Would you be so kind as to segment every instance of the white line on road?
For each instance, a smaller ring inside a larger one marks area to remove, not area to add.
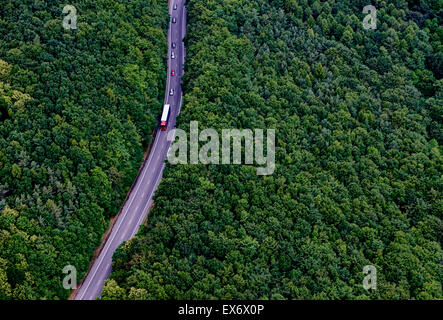
[[[144,185],[143,179],[144,181],[147,172],[149,171],[153,173],[155,171],[148,170],[155,153],[158,154],[155,160],[158,160],[160,155],[159,150],[157,153],[158,140],[161,140],[161,132],[157,131],[157,135],[149,155],[147,163],[143,166],[141,176],[137,177],[136,184],[129,197],[127,205],[125,204],[120,215],[117,218],[116,225],[112,228],[110,237],[107,240],[99,256],[98,260],[95,261],[93,266],[86,276],[85,283],[80,287],[75,299],[83,299],[87,293],[92,281],[95,277],[109,251],[112,246],[115,239],[121,228],[132,205],[134,200],[137,196],[141,185]],[[139,218],[136,228],[131,237],[132,238],[138,230],[138,228],[146,215],[148,207],[152,202],[152,196],[154,193],[162,176],[163,170],[165,166],[165,162],[161,162],[160,168],[157,179],[142,213]],[[165,103],[167,103],[169,96],[169,89],[171,81],[170,70],[172,66],[172,60],[170,55],[171,49],[168,52],[168,72],[167,76],[168,82],[168,86],[165,95]],[[93,298],[95,292],[99,291],[102,283],[105,279],[101,279],[93,286],[96,290],[90,295],[88,297]],[[169,21],[168,39],[170,44],[172,42],[172,25]],[[182,17],[184,16],[186,8],[182,7]],[[151,175],[149,174],[147,183],[149,184],[151,180]],[[134,214],[131,218],[131,223],[136,216],[135,214]],[[180,98],[179,107],[182,102],[182,95]],[[140,203],[139,203],[135,211],[137,213]],[[172,15],[172,11],[169,7],[169,14]],[[120,237],[123,239],[124,235]]]
[[[143,210],[143,214],[141,216],[141,220],[140,218],[137,224],[137,225],[140,226],[142,221],[144,220],[145,214],[147,214],[148,206],[149,208],[150,203],[152,203],[152,197],[157,185],[159,181],[162,176],[162,172],[164,165],[164,163],[161,168],[161,170],[154,186],[149,197],[149,199],[150,199],[146,205]],[[131,238],[138,232],[139,227],[138,228],[132,233]]]

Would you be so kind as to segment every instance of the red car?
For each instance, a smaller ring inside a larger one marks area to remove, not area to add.
[[[171,76],[175,76],[175,71],[173,68],[171,71]]]

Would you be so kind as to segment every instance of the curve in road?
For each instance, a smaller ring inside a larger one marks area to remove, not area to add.
[[[170,17],[168,36],[168,60],[167,81],[164,104],[170,104],[170,115],[167,131],[157,130],[156,137],[148,158],[145,162],[138,176],[130,194],[120,213],[102,250],[90,269],[75,296],[74,300],[91,300],[100,296],[104,283],[111,271],[113,253],[120,244],[132,238],[137,232],[153,202],[152,198],[161,178],[165,165],[164,161],[167,155],[171,142],[167,140],[167,133],[174,129],[182,98],[181,79],[183,72],[184,57],[185,53],[184,49],[183,38],[186,31],[186,9],[184,5],[185,0],[171,0],[169,9]],[[174,89],[174,95],[169,95],[170,89]],[[175,49],[171,49],[173,41],[176,45]],[[171,76],[171,70],[175,70],[175,76]],[[172,18],[176,18],[176,23],[172,23]],[[173,10],[174,4],[177,4],[177,9]],[[175,59],[170,57],[174,51]]]

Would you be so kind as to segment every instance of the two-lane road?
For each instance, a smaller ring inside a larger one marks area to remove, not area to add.
[[[111,271],[113,253],[120,244],[130,239],[136,234],[148,211],[152,204],[152,198],[162,176],[166,158],[170,143],[167,139],[167,133],[175,127],[176,116],[179,112],[182,93],[180,80],[183,73],[184,54],[183,39],[185,33],[186,19],[186,10],[184,6],[184,0],[171,0],[169,13],[171,17],[169,28],[168,37],[169,48],[168,53],[168,72],[164,104],[170,104],[171,108],[167,131],[158,130],[151,151],[140,172],[129,196],[120,213],[102,250],[89,271],[81,286],[76,293],[75,300],[91,300],[100,296],[104,282],[108,278]],[[170,89],[174,89],[174,95],[170,95]],[[176,18],[176,23],[172,23],[172,18]],[[173,69],[176,75],[170,74]],[[174,9],[174,4],[177,4],[177,9]],[[173,51],[175,58],[171,58]],[[172,49],[172,43],[176,45]]]

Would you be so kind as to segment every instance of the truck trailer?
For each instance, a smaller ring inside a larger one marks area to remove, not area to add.
[[[162,131],[165,131],[167,128],[167,126],[169,118],[170,110],[170,106],[169,104],[165,104],[163,110],[163,112],[161,118],[160,127]]]

